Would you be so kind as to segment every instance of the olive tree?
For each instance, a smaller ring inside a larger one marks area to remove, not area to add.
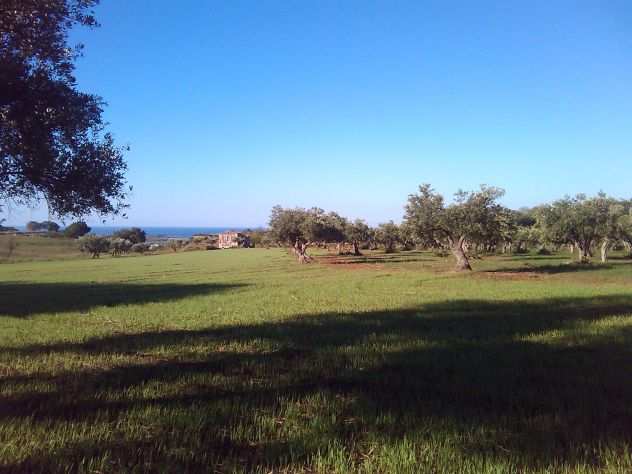
[[[405,211],[405,224],[413,229],[420,243],[427,247],[438,247],[447,246],[451,251],[456,259],[456,271],[472,270],[466,251],[466,245],[498,238],[501,230],[501,216],[505,209],[496,201],[505,194],[501,188],[481,186],[480,190],[468,192],[462,191],[457,192],[453,203],[446,205],[443,196],[435,192],[429,184],[424,184],[419,187],[419,192],[409,196]]]
[[[100,237],[90,234],[84,236],[79,239],[80,245],[80,249],[82,252],[89,253],[93,259],[95,258],[99,258],[101,253],[107,252],[110,248],[110,243],[108,239],[104,237]]]
[[[124,149],[115,145],[113,137],[108,133],[102,115],[104,104],[102,98],[78,90],[74,75],[75,61],[82,53],[82,45],[69,45],[68,38],[71,29],[78,26],[93,27],[99,26],[91,10],[98,0],[1,0],[0,10],[0,200],[11,200],[20,204],[33,204],[42,199],[46,200],[49,210],[57,215],[83,215],[93,211],[102,214],[118,213],[126,207],[127,190],[125,180],[126,165],[123,157]]]
[[[146,241],[146,232],[136,226],[131,228],[121,229],[117,231],[113,234],[113,237],[131,241],[133,245],[137,243],[142,243]]]
[[[71,238],[78,238],[84,235],[89,233],[91,229],[84,221],[79,221],[71,224],[65,228],[63,232],[66,237]]]
[[[583,194],[579,194],[573,197],[566,197],[547,205],[540,206],[537,213],[538,223],[542,229],[546,238],[560,245],[569,243],[578,250],[578,261],[584,263],[589,262],[594,245],[601,244],[603,261],[607,260],[607,252],[612,242],[618,238],[619,234],[617,223],[624,213],[624,208],[613,199],[600,192],[597,196],[590,198]]]
[[[619,217],[618,224],[619,236],[629,255],[632,257],[632,201],[628,201],[624,203],[625,213]]]
[[[342,243],[345,239],[346,220],[334,212],[327,214],[324,210],[315,207],[307,210],[302,208],[286,209],[276,205],[272,210],[269,223],[271,235],[279,242],[290,247],[300,263],[306,263],[312,260],[307,253],[308,247],[316,243],[331,242]]]
[[[355,221],[347,223],[345,231],[346,236],[347,240],[351,243],[353,247],[354,255],[361,256],[362,254],[360,251],[360,244],[369,241],[371,237],[370,228],[364,221],[360,219],[356,219]]]
[[[401,236],[399,226],[392,221],[389,222],[381,224],[377,227],[375,237],[378,243],[384,247],[385,253],[391,253],[395,252],[396,245],[401,241]]]

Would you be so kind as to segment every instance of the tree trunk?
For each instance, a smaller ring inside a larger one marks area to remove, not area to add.
[[[607,260],[607,256],[610,246],[610,241],[607,237],[602,241],[601,248],[601,262],[606,264]]]
[[[344,253],[344,243],[340,242],[338,242],[337,245],[337,251],[338,255],[343,255]]]
[[[300,264],[307,263],[311,262],[311,257],[306,253],[309,243],[302,243],[297,240],[294,245],[293,250]]]
[[[360,251],[358,242],[357,241],[353,241],[353,245],[354,253],[355,256],[361,256],[362,254]]]
[[[472,269],[467,256],[464,250],[464,238],[462,237],[456,241],[450,240],[451,250],[456,259],[456,264],[455,271],[471,271]]]
[[[590,260],[590,254],[588,245],[584,243],[578,243],[577,246],[579,259],[579,263],[588,263]]]
[[[575,244],[572,243],[570,244],[569,245],[570,254],[573,255],[575,250]]]

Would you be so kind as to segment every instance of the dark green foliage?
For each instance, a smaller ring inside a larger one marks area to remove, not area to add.
[[[57,215],[82,215],[92,211],[103,214],[120,212],[125,206],[126,191],[124,174],[126,170],[122,149],[116,146],[111,135],[106,132],[102,115],[103,101],[99,97],[78,91],[73,73],[75,60],[81,53],[81,44],[74,47],[68,44],[68,34],[71,28],[78,26],[95,27],[97,23],[91,11],[97,0],[3,0],[0,5],[0,118],[0,199],[9,199],[21,204],[31,204],[45,198],[50,210]]]
[[[573,197],[566,197],[547,205],[540,206],[537,210],[537,217],[538,223],[547,239],[557,245],[572,244],[578,248],[580,261],[584,262],[590,259],[593,247],[605,241],[607,248],[609,241],[626,240],[626,221],[630,202],[617,200],[601,193],[594,197],[589,197],[583,194],[579,194]]]
[[[91,229],[86,223],[82,221],[78,221],[71,224],[65,228],[63,232],[66,237],[73,238],[78,238],[84,235],[89,233]]]
[[[386,223],[380,224],[376,230],[375,238],[377,242],[383,246],[386,253],[393,253],[396,249],[397,244],[401,242],[401,236],[399,227],[392,220]]]
[[[82,237],[80,241],[80,251],[90,254],[92,258],[99,258],[101,254],[109,251],[110,247],[110,243],[108,239],[104,237],[98,237],[94,235],[89,234]]]
[[[503,234],[508,234],[511,221],[510,212],[496,201],[505,193],[501,188],[482,186],[479,191],[466,192],[461,190],[456,192],[453,204],[445,205],[443,196],[435,192],[429,184],[420,185],[418,194],[409,195],[406,207],[404,223],[420,244],[426,248],[449,247],[457,260],[457,270],[471,270],[466,252],[466,244],[476,250],[480,247],[484,251],[488,251],[504,239]]]
[[[146,233],[141,229],[137,227],[134,227],[126,229],[122,229],[114,233],[113,237],[131,241],[134,244],[138,243],[142,243],[146,241]]]
[[[346,237],[346,240],[352,243],[355,255],[361,255],[360,247],[368,243],[371,238],[371,232],[369,227],[362,219],[357,219],[352,222],[347,222],[344,232]]]

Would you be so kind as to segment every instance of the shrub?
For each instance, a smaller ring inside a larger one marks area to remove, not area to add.
[[[126,229],[122,229],[114,233],[113,236],[122,239],[131,241],[133,244],[142,243],[146,241],[146,233],[141,229],[137,227],[134,227]]]
[[[183,244],[182,240],[176,239],[170,239],[167,244],[167,245],[173,252],[177,252],[178,249],[182,248]]]
[[[110,243],[108,239],[103,237],[98,237],[92,234],[88,234],[80,238],[80,250],[85,253],[89,253],[92,258],[99,258],[100,254],[108,251],[110,247]]]
[[[537,254],[540,255],[550,255],[553,253],[545,247],[542,247],[538,249]]]
[[[89,233],[91,229],[86,223],[82,221],[78,221],[69,225],[69,226],[64,229],[63,233],[66,237],[71,238],[78,238],[83,236]]]
[[[113,256],[119,256],[125,253],[129,252],[133,244],[130,240],[119,238],[112,238],[109,242],[111,252]]]
[[[136,243],[131,246],[131,251],[135,253],[139,253],[142,254],[150,250],[150,245],[146,243]]]

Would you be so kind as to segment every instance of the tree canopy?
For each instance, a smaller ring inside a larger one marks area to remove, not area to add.
[[[83,236],[89,233],[91,229],[86,223],[82,221],[78,221],[71,224],[65,228],[63,232],[66,237],[73,238],[78,238]]]
[[[143,230],[138,227],[133,227],[126,229],[121,229],[117,231],[113,234],[113,237],[129,241],[133,244],[146,242],[146,234]]]
[[[580,262],[587,262],[592,255],[592,247],[598,243],[602,243],[602,260],[606,261],[608,248],[613,240],[625,238],[625,217],[628,204],[610,197],[600,192],[597,196],[590,198],[583,194],[557,200],[550,204],[540,206],[537,212],[538,222],[548,240],[558,244],[571,244],[578,249]]]
[[[79,91],[73,74],[75,59],[81,55],[82,45],[72,46],[68,44],[68,31],[75,26],[95,27],[99,26],[91,10],[99,0],[3,0],[0,5],[0,118],[0,199],[11,200],[20,204],[32,204],[45,198],[51,212],[57,215],[82,215],[91,212],[102,214],[115,214],[124,210],[128,190],[125,179],[126,166],[122,148],[115,145],[113,137],[106,130],[102,115],[104,103],[100,97]]]
[[[494,187],[481,186],[480,191],[457,191],[453,204],[445,205],[443,196],[435,192],[429,184],[419,186],[419,192],[409,196],[404,219],[405,223],[416,235],[419,242],[426,247],[437,247],[446,246],[450,248],[457,260],[457,270],[470,270],[471,266],[464,248],[464,244],[500,238],[501,226],[501,217],[505,210],[497,201],[504,193],[502,189]]]

